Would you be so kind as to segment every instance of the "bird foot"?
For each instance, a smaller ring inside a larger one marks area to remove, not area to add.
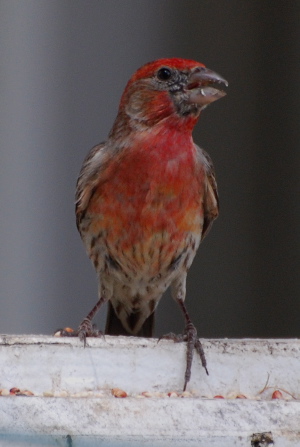
[[[89,337],[95,337],[99,338],[100,337],[104,337],[104,335],[102,331],[98,330],[94,324],[92,324],[91,320],[87,318],[85,318],[81,323],[78,328],[76,332],[76,334],[79,338],[84,344],[85,347],[86,345],[86,338]]]
[[[187,361],[185,375],[184,390],[185,392],[186,388],[191,376],[191,369],[194,351],[194,347],[200,358],[202,366],[205,370],[207,375],[209,375],[207,368],[207,364],[203,348],[199,338],[198,339],[196,327],[190,322],[186,325],[184,337],[187,343]]]
[[[98,330],[94,324],[92,324],[91,320],[87,318],[85,318],[81,323],[76,331],[69,328],[59,329],[61,330],[56,331],[55,335],[57,334],[62,337],[79,337],[79,338],[84,344],[85,347],[86,345],[86,338],[89,337],[104,337],[104,333],[102,331]]]
[[[191,370],[194,352],[194,348],[200,357],[201,363],[208,376],[207,364],[203,348],[201,343],[197,335],[197,331],[195,326],[190,322],[186,326],[184,333],[178,335],[171,333],[162,336],[159,340],[163,339],[172,340],[176,343],[181,342],[186,342],[187,344],[186,363],[186,367],[184,379],[184,384],[183,391],[185,391],[188,383],[191,377]]]

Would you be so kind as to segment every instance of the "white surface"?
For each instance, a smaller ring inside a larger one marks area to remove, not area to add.
[[[144,391],[155,392],[182,391],[185,364],[185,345],[166,341],[121,337],[110,337],[88,340],[88,347],[84,348],[79,339],[59,338],[40,336],[0,336],[0,389],[16,387],[30,390],[36,395],[32,397],[12,396],[0,398],[0,446],[56,445],[69,447],[98,445],[111,446],[143,445],[152,447],[169,445],[211,447],[251,446],[252,433],[271,431],[277,447],[300,446],[300,340],[203,340],[210,375],[206,376],[199,360],[195,355],[191,381],[188,387],[194,397],[180,398],[159,397],[141,398],[135,397]],[[278,388],[286,390],[296,398],[282,392],[290,400],[270,400],[272,392]],[[130,396],[123,399],[114,398],[109,390],[114,387],[123,388]],[[43,397],[44,391],[66,397]],[[231,399],[238,394],[245,394],[249,399]],[[85,392],[89,392],[89,397],[71,397]],[[229,399],[212,399],[216,395],[221,394]],[[268,388],[263,394],[259,394],[266,384],[268,378]]]
[[[12,432],[55,436],[70,434],[75,440],[77,436],[99,436],[114,443],[122,441],[137,441],[142,439],[155,446],[157,441],[172,445],[176,442],[180,445],[199,445],[199,440],[219,440],[219,445],[229,437],[232,440],[244,439],[245,443],[236,445],[250,445],[250,437],[252,433],[271,431],[277,447],[284,444],[277,443],[279,436],[284,436],[288,440],[295,438],[300,446],[299,433],[297,438],[294,432],[295,427],[300,427],[300,407],[299,403],[279,401],[263,402],[234,400],[230,401],[191,399],[142,399],[128,398],[124,399],[50,398],[37,398],[3,398],[6,402],[5,412],[1,417],[1,432],[17,417]]]
[[[7,336],[1,335],[0,340],[1,388],[10,388],[14,386],[30,389],[35,394],[41,394],[45,391],[58,392],[62,390],[72,393],[89,390],[106,389],[117,387],[125,389],[129,393],[139,393],[145,391],[182,391],[184,379],[186,349],[185,344],[162,340],[158,343],[157,339],[144,339],[133,337],[107,337],[96,339],[88,339],[86,349],[78,338],[60,338],[44,336]],[[197,390],[201,396],[212,397],[217,394],[225,396],[231,393],[241,393],[253,397],[263,388],[269,375],[269,386],[284,388],[299,398],[300,394],[300,340],[264,340],[204,340],[203,345],[208,363],[209,377],[205,372],[195,352],[191,380],[188,386],[188,390]]]

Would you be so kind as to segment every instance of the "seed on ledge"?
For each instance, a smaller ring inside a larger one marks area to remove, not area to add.
[[[118,388],[113,388],[111,391],[114,397],[119,398],[123,398],[127,397],[127,393],[123,390]]]
[[[282,391],[276,390],[272,393],[272,399],[283,399],[283,394],[280,392]]]
[[[9,390],[9,391],[11,395],[18,395],[16,394],[20,393],[20,389],[16,387],[14,387]]]

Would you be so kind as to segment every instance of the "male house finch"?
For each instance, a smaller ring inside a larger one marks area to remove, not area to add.
[[[206,369],[205,356],[195,328],[190,319],[184,303],[186,291],[186,276],[200,242],[207,233],[218,213],[217,187],[212,163],[209,156],[193,142],[192,132],[202,110],[210,103],[224,96],[224,92],[213,87],[212,84],[227,83],[223,78],[200,63],[190,60],[172,58],[158,60],[147,64],[138,69],[129,81],[122,96],[117,117],[106,142],[93,147],[84,162],[77,182],[76,199],[76,210],[77,226],[89,256],[97,272],[99,283],[99,300],[75,333],[83,340],[88,336],[99,335],[92,325],[92,320],[103,303],[110,301],[105,333],[113,335],[131,335],[151,337],[153,333],[154,311],[164,292],[170,285],[173,297],[178,303],[185,317],[185,331],[182,339],[187,341],[187,361],[184,384],[184,390],[190,378],[194,346],[201,357],[202,365]]]

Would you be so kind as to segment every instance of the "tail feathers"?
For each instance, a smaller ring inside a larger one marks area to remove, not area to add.
[[[120,335],[131,336],[134,334],[129,333],[123,326],[121,320],[117,316],[110,301],[108,304],[107,320],[106,321],[105,334],[112,335]],[[149,338],[153,336],[154,326],[154,311],[145,321],[141,329],[135,336]]]

